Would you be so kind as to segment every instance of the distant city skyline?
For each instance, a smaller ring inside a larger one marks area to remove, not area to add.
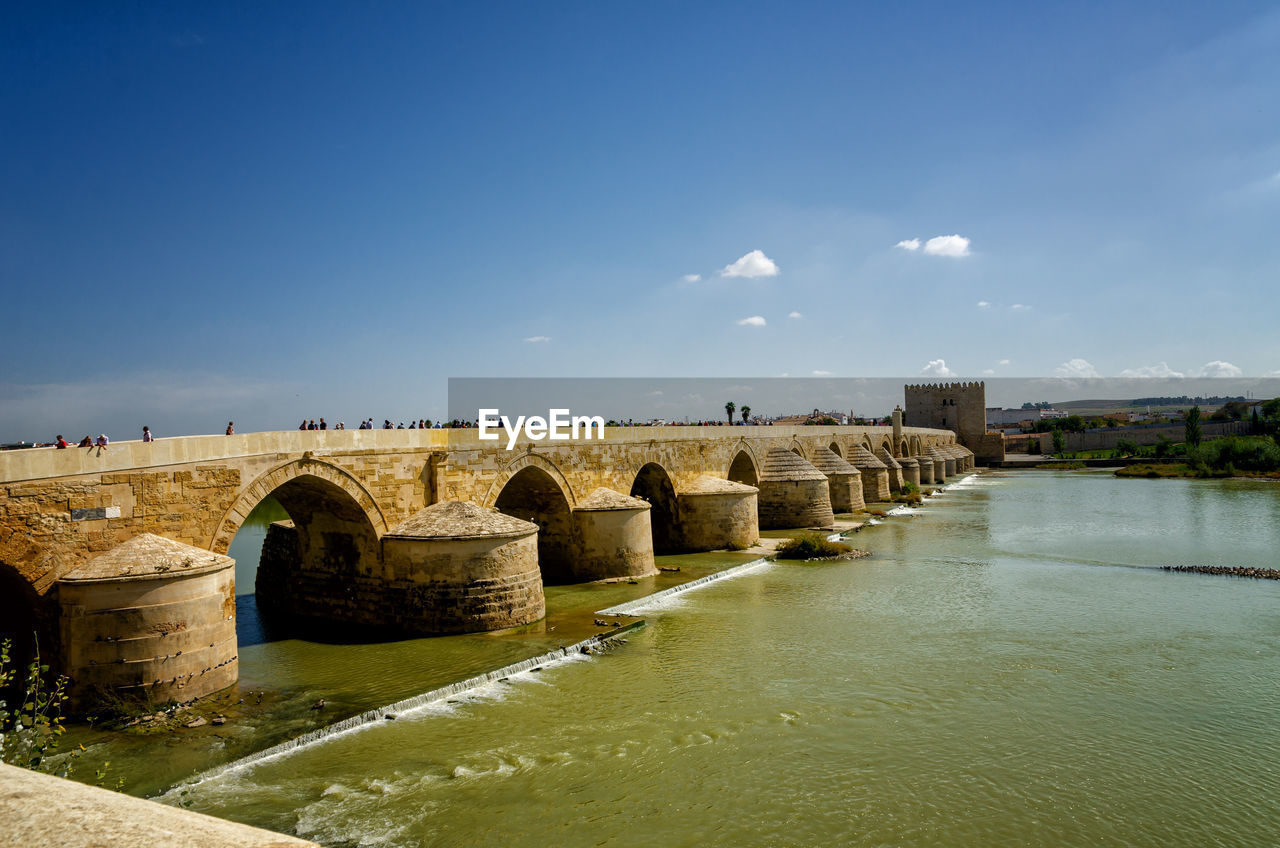
[[[692,377],[957,379],[1126,377],[1159,380],[1279,377],[1280,251],[1280,13],[1269,3],[1123,3],[1089,6],[893,4],[385,5],[308,4],[125,7],[36,4],[7,9],[0,50],[7,85],[0,92],[0,324],[7,342],[0,374],[0,443],[95,434],[134,439],[146,423],[160,436],[295,427],[303,417],[357,422],[446,417],[448,377]]]

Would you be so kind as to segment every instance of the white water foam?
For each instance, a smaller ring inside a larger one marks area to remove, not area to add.
[[[924,512],[922,508],[908,506],[904,504],[889,510],[885,515],[894,516],[900,516],[904,515],[909,516]]]
[[[402,718],[453,711],[454,706],[444,703],[449,699],[464,700],[501,697],[500,692],[505,689],[504,680],[513,678],[523,681],[538,679],[531,671],[536,668],[543,669],[590,658],[582,649],[597,645],[603,640],[643,625],[638,622],[605,635],[597,635],[557,650],[524,660],[384,706],[355,715],[234,761],[211,769],[176,784],[157,797],[161,799],[177,797],[176,793],[218,777],[251,769],[263,763],[281,758],[300,750],[386,723],[388,715]]]
[[[962,489],[969,488],[980,485],[993,485],[993,482],[982,479],[980,473],[974,472],[954,482],[947,484],[942,487],[945,490]]]
[[[679,595],[714,582],[764,570],[775,565],[773,561],[761,558],[740,566],[733,567],[653,594],[637,600],[620,604],[598,612],[602,615],[635,615],[645,611],[655,611],[661,609],[668,609],[673,606]]]

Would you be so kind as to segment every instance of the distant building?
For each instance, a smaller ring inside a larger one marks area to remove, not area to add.
[[[1038,410],[997,408],[986,408],[986,422],[989,429],[998,429],[1020,425],[1024,422],[1029,422],[1038,418]]]
[[[1039,410],[1039,417],[1041,420],[1050,419],[1060,419],[1067,418],[1070,413],[1050,408]]]

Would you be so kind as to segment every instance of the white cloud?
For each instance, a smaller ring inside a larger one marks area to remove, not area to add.
[[[646,396],[654,397],[664,395],[663,391],[659,390],[655,390],[647,393],[646,392]]]
[[[702,278],[700,274],[686,274],[681,277],[682,281],[686,283],[694,283],[700,281]]]
[[[1011,359],[1000,359],[997,364],[1003,366],[1007,366],[1011,364]]]
[[[991,303],[987,301],[983,300],[977,302],[977,307],[981,309],[986,309],[990,307]]]
[[[1207,363],[1192,373],[1192,376],[1213,378],[1218,377],[1239,377],[1243,376],[1243,370],[1229,362],[1216,360]]]
[[[720,271],[720,276],[753,278],[777,276],[781,271],[776,264],[761,251],[757,249],[746,254]]]
[[[995,374],[994,369],[987,368],[982,371],[983,375],[990,376]]]
[[[899,248],[909,251],[915,251],[919,249],[921,245],[920,239],[916,238],[899,241],[894,247]]]
[[[1096,378],[1101,376],[1095,367],[1084,358],[1074,358],[1059,365],[1055,370],[1056,375],[1071,378]]]
[[[1028,305],[1025,305],[1020,303],[1016,303],[1012,305],[1011,309],[1016,310],[1028,310],[1032,308]]]
[[[766,326],[766,321],[764,317],[760,316],[752,316],[741,319],[736,322],[739,326],[743,326],[762,327]]]
[[[551,341],[551,337],[547,336],[538,335],[536,336],[527,337],[522,340],[528,343],[545,343]]]
[[[950,257],[964,257],[970,255],[970,239],[956,234],[944,236],[940,236],[929,239],[924,246],[924,253],[932,255]]]
[[[1162,361],[1155,365],[1143,366],[1133,369],[1123,369],[1118,376],[1129,378],[1183,378],[1185,374],[1171,369],[1166,362]]]
[[[1272,378],[1280,378],[1280,370],[1273,370],[1262,375],[1263,377]]]
[[[799,319],[803,317],[801,313],[797,311],[792,311],[787,317],[794,319]]]
[[[947,377],[955,377],[956,373],[947,367],[944,359],[931,360],[920,372],[924,376]]]
[[[832,372],[828,370],[814,370],[811,372],[812,376],[819,377],[831,376]]]

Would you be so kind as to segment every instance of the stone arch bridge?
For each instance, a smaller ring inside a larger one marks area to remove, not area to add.
[[[948,430],[901,427],[842,426],[605,428],[603,439],[565,442],[480,441],[477,429],[291,431],[114,443],[106,449],[38,449],[0,453],[0,628],[13,637],[36,630],[77,686],[150,687],[151,694],[185,699],[222,688],[235,680],[234,576],[227,548],[250,512],[270,495],[280,502],[293,520],[270,529],[259,576],[259,604],[292,614],[427,634],[498,628],[534,621],[543,616],[542,584],[653,574],[653,551],[704,550],[751,545],[761,526],[810,526],[816,500],[829,518],[837,481],[884,474],[901,484],[901,466],[964,468],[966,453]],[[787,502],[805,501],[789,513]]]

